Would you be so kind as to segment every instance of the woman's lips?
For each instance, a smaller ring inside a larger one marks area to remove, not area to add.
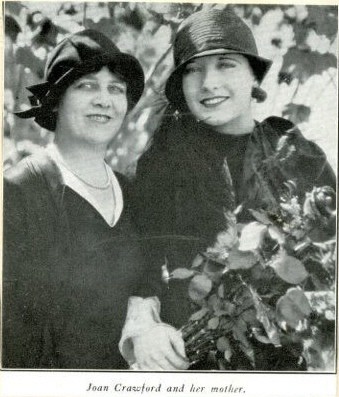
[[[89,114],[91,115],[87,115],[87,118],[92,121],[100,123],[104,123],[102,124],[109,122],[111,119],[111,117],[107,115],[99,114]]]
[[[215,107],[228,100],[230,98],[227,96],[216,96],[218,97],[206,98],[201,100],[200,102],[203,106],[208,107]]]

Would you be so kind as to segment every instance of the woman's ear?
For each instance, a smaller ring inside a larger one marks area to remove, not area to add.
[[[251,95],[258,103],[263,102],[264,102],[267,97],[267,93],[261,88],[260,89],[259,84],[257,80],[255,80],[253,85]]]

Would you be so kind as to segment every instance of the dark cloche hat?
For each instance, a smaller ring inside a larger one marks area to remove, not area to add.
[[[255,40],[253,35],[250,29],[243,20],[230,10],[213,9],[199,11],[191,15],[183,21],[179,28],[173,45],[175,69],[167,80],[165,91],[166,96],[171,103],[177,105],[179,97],[177,96],[182,93],[182,74],[187,63],[192,59],[196,57],[218,53],[222,50],[229,52],[241,54],[247,57],[255,75],[259,83],[261,82],[273,62],[259,56]]]
[[[69,85],[82,76],[89,73],[97,71],[103,66],[107,66],[114,72],[118,73],[127,83],[127,94],[129,105],[129,109],[137,103],[143,93],[144,85],[144,74],[141,66],[135,57],[120,51],[116,45],[107,37],[103,34],[97,31],[88,29],[76,33],[66,38],[55,47],[49,56],[45,68],[45,82],[40,84],[34,85],[26,88],[33,94],[30,99],[33,106],[30,110],[14,113],[21,118],[29,118],[34,117],[36,122],[44,128],[54,131],[56,126],[56,113],[52,111],[61,95]]]

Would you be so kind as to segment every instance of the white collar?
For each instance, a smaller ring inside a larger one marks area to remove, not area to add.
[[[46,149],[48,153],[56,163],[60,171],[63,178],[65,184],[73,190],[88,202],[97,210],[104,219],[109,226],[111,227],[115,226],[119,219],[123,210],[123,193],[117,178],[114,173],[112,169],[105,163],[107,169],[108,177],[111,179],[115,201],[116,202],[112,202],[112,206],[114,206],[114,214],[113,219],[107,219],[102,210],[98,202],[95,198],[89,191],[84,184],[70,171],[65,167],[63,158],[61,154],[55,144],[50,144]]]

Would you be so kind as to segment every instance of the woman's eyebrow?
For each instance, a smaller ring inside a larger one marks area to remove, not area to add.
[[[193,60],[188,61],[186,65],[187,66],[194,63],[198,63],[197,62],[195,59],[191,59]]]
[[[239,63],[240,63],[240,60],[233,56],[233,54],[221,54],[216,56],[219,57],[216,59],[221,60],[228,60],[233,61]],[[192,64],[199,64],[199,61],[195,59],[191,59],[193,60],[188,61],[186,65],[187,66],[191,65]],[[206,57],[208,57],[207,55]]]
[[[123,85],[127,83],[122,79],[118,77],[115,77],[111,79],[110,82],[113,83],[118,83]]]
[[[232,56],[232,54],[228,55],[229,54],[223,54],[219,55],[219,60],[229,60],[240,63],[239,59],[235,58],[237,57]]]
[[[79,80],[83,80],[88,79],[95,80],[96,78],[94,74],[88,73],[90,74],[87,74],[83,76],[80,77]]]
[[[97,81],[98,79],[94,73],[89,73],[91,74],[87,74],[79,78],[79,81],[88,80],[90,80]],[[117,76],[113,76],[109,81],[111,83],[116,83],[125,84],[125,81]]]

